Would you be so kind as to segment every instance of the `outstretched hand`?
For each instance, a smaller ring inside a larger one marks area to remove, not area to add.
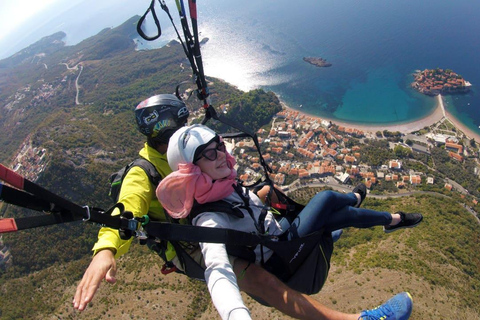
[[[114,253],[108,248],[97,253],[93,258],[82,279],[77,288],[73,301],[73,307],[81,312],[85,309],[87,305],[93,298],[102,280],[103,279],[112,284],[116,282],[116,263]]]

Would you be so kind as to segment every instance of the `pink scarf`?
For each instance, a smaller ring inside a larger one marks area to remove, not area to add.
[[[173,218],[178,219],[187,217],[190,212],[195,200],[201,204],[220,200],[230,195],[234,190],[233,185],[236,184],[236,172],[233,168],[236,162],[234,158],[227,152],[226,155],[226,160],[231,172],[229,176],[219,180],[213,181],[210,176],[202,172],[198,166],[190,163],[179,164],[179,170],[171,173],[161,181],[156,190],[156,195],[163,207]]]

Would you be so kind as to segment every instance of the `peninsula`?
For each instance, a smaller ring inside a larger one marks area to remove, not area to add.
[[[304,57],[303,60],[309,63],[318,67],[329,67],[333,65],[324,59],[320,57]]]
[[[469,91],[471,84],[463,79],[463,77],[449,69],[444,69],[437,68],[435,69],[426,69],[422,71],[417,71],[414,75],[415,81],[410,85],[415,89],[424,94],[434,96],[441,94],[447,94],[464,93]]]

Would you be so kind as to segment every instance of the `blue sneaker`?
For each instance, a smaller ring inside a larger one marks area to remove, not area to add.
[[[359,320],[406,320],[410,317],[412,310],[413,305],[413,301],[411,296],[408,292],[404,292],[396,295],[383,304],[376,308],[371,310],[366,310],[362,311]]]

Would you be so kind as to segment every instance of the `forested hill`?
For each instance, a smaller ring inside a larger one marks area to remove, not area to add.
[[[134,17],[117,28],[104,30],[74,46],[65,46],[61,40],[66,34],[59,33],[46,37],[11,57],[0,61],[0,162],[13,168],[13,160],[26,141],[31,141],[32,146],[46,149],[47,168],[40,176],[38,182],[45,187],[78,203],[105,208],[111,205],[108,195],[108,178],[110,174],[135,158],[145,139],[136,129],[133,110],[138,103],[154,94],[174,92],[177,85],[185,81],[180,90],[190,90],[194,88],[190,69],[181,45],[175,41],[160,49],[145,51],[136,51],[133,39],[136,35],[135,27],[139,17]],[[79,223],[21,232],[3,237],[13,256],[14,264],[3,277],[17,277],[49,266],[55,263],[69,261],[89,254],[98,230],[97,226]],[[246,123],[255,129],[269,122],[273,114],[282,109],[276,95],[259,90],[242,92],[218,79],[208,78],[214,107],[226,102],[237,120]],[[8,205],[6,216],[32,214]],[[201,103],[193,96],[186,101],[192,111],[201,109]],[[25,160],[24,169],[30,172],[38,169],[34,166]]]

